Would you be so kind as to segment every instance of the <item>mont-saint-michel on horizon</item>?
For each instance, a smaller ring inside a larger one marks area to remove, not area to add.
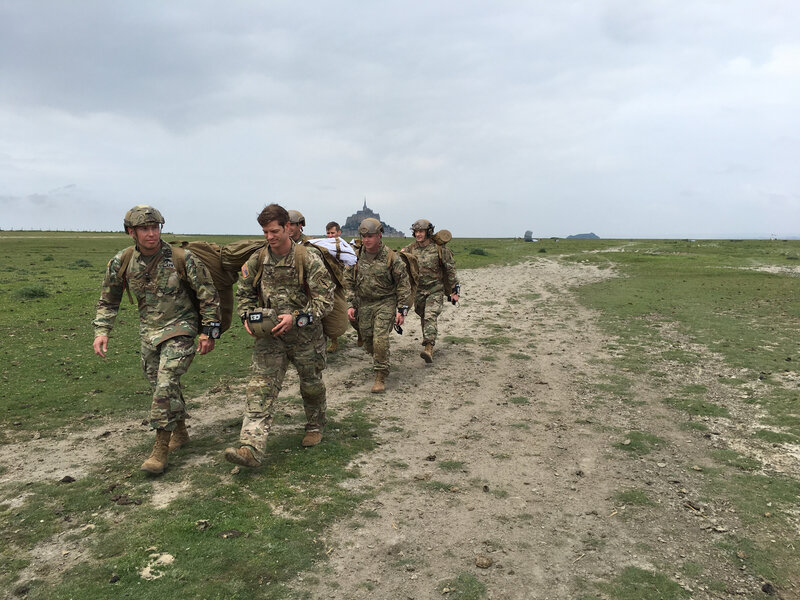
[[[387,224],[380,218],[380,214],[367,207],[367,203],[365,198],[361,209],[355,213],[349,216],[341,226],[342,231],[341,235],[344,237],[359,237],[358,229],[360,222],[367,218],[374,218],[381,222],[384,228],[384,237],[405,237],[404,233]]]

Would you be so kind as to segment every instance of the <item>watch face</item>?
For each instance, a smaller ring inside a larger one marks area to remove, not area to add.
[[[210,337],[213,339],[219,339],[220,335],[220,328],[218,327],[212,327],[210,333]]]
[[[305,314],[301,315],[299,315],[297,319],[297,326],[299,327],[303,327],[309,324],[310,320],[309,316]]]

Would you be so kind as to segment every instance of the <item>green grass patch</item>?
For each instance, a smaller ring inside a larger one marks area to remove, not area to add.
[[[475,343],[474,339],[470,337],[445,336],[444,336],[443,341],[450,344],[460,345],[473,344]]]
[[[663,573],[654,572],[634,567],[626,567],[612,582],[596,584],[598,588],[616,600],[677,600],[690,597],[690,593]]]
[[[726,449],[716,449],[711,452],[712,457],[719,463],[736,468],[743,471],[755,471],[761,468],[761,463],[756,459],[744,456],[734,450]]]
[[[439,468],[445,471],[454,472],[459,472],[463,470],[466,464],[462,461],[447,460],[449,461],[441,461],[437,463]]]
[[[796,444],[800,444],[800,438],[791,434],[764,429],[756,430],[753,435],[757,438],[773,444],[781,444],[785,443]]]
[[[701,399],[693,398],[676,398],[668,397],[663,400],[664,403],[695,417],[701,417],[705,416],[712,417],[730,417],[728,409],[713,403]]]
[[[486,587],[479,579],[469,572],[462,572],[453,578],[440,582],[434,593],[437,597],[445,597],[451,600],[480,600],[486,597],[487,591]]]
[[[530,400],[526,397],[520,396],[514,396],[516,397],[511,397],[508,401],[513,404],[520,405],[528,405],[530,404]]]
[[[616,448],[640,456],[649,454],[652,450],[660,447],[664,445],[665,441],[661,438],[655,435],[639,431],[630,431],[624,440],[613,445]]]
[[[614,500],[617,505],[635,506],[642,507],[654,506],[656,505],[649,497],[645,491],[637,489],[632,489],[615,493],[613,497]]]
[[[520,360],[531,360],[531,356],[528,355],[523,353],[510,353],[508,356],[513,359]]]
[[[29,495],[21,507],[0,511],[4,568],[23,562],[34,545],[59,533],[88,538],[92,558],[68,571],[58,583],[32,585],[29,598],[108,598],[110,576],[120,576],[113,589],[114,597],[141,597],[141,572],[154,552],[165,552],[175,556],[175,563],[161,567],[164,577],[147,583],[149,597],[171,596],[178,581],[186,597],[278,597],[280,587],[324,558],[326,549],[312,532],[320,532],[336,521],[355,513],[368,494],[349,491],[340,483],[357,476],[357,471],[346,467],[357,456],[374,448],[373,425],[358,411],[330,424],[323,443],[310,450],[300,449],[298,431],[270,435],[265,466],[231,475],[231,465],[220,458],[227,442],[217,434],[193,437],[193,444],[170,459],[170,467],[158,480],[161,485],[189,485],[191,489],[164,508],[152,507],[153,479],[136,470],[147,447],[139,448],[99,469],[102,476],[93,475],[68,484],[30,484],[23,488]],[[188,459],[210,453],[214,459],[187,465]],[[94,530],[84,530],[85,524],[95,524]],[[4,490],[4,495],[20,493],[16,490]],[[13,574],[4,579],[6,584],[13,580]],[[368,510],[359,514],[369,519]],[[268,581],[275,588],[264,588]]]

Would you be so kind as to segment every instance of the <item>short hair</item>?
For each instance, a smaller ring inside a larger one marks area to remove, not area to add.
[[[330,221],[326,226],[326,231],[332,228],[334,228],[337,230],[341,230],[341,228],[337,222],[333,221]]]
[[[288,211],[278,204],[273,203],[266,206],[265,207],[258,216],[257,221],[263,227],[272,221],[277,221],[278,225],[285,227],[289,220]]]

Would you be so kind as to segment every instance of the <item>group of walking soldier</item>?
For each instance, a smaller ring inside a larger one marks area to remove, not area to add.
[[[333,309],[336,284],[318,249],[306,249],[303,214],[271,203],[262,210],[257,219],[267,243],[243,264],[236,294],[237,312],[247,333],[255,338],[239,445],[224,450],[225,459],[240,466],[257,467],[263,461],[275,403],[290,362],[297,371],[306,419],[303,447],[320,444],[326,422],[326,388],[321,374],[326,367],[326,344],[322,319]],[[140,317],[141,365],[154,391],[149,422],[156,435],[153,450],[140,469],[153,474],[163,473],[170,453],[188,443],[187,416],[180,380],[196,355],[211,352],[221,333],[220,299],[207,266],[188,249],[174,247],[160,239],[164,218],[156,208],[140,204],[127,212],[123,224],[135,245],[118,253],[108,263],[95,321],[94,352],[105,358],[110,337],[124,292],[136,297]],[[415,298],[405,260],[382,242],[383,226],[377,219],[367,218],[359,225],[360,244],[355,265],[346,268],[347,316],[359,334],[359,343],[372,358],[375,377],[371,392],[383,393],[390,368],[389,340],[392,329],[401,330],[411,304],[423,322],[423,360],[432,363],[437,331],[436,320],[442,310],[445,291],[455,305],[459,290],[452,253],[432,245],[433,225],[422,219],[412,225],[416,242],[402,250],[415,256],[420,268]],[[325,231],[339,245],[341,230],[336,222],[329,223]],[[337,339],[332,337],[328,350],[336,351]]]

